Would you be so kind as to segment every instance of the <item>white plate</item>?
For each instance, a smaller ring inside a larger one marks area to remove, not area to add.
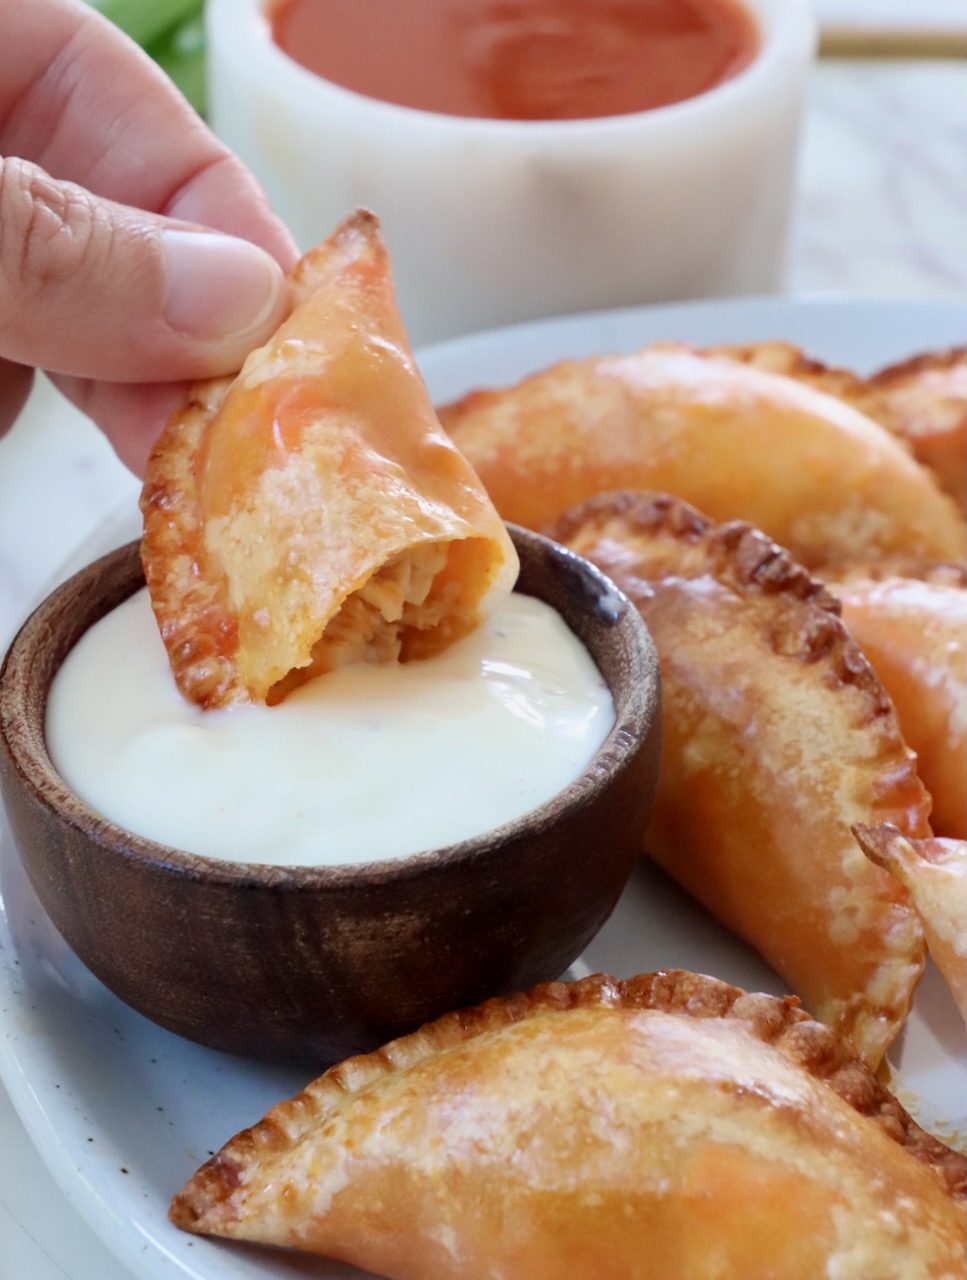
[[[24,877],[0,813],[0,1073],[39,1152],[63,1190],[110,1248],[142,1280],[277,1280],[300,1275],[332,1280],[360,1274],[337,1264],[217,1243],[184,1235],[166,1223],[166,1205],[197,1165],[237,1130],[259,1118],[272,1103],[305,1085],[306,1072],[251,1064],[192,1045],[154,1026],[119,1002],[85,969],[53,931]],[[863,370],[917,351],[963,340],[963,311],[959,304],[745,300],[686,304],[559,319],[456,340],[424,351],[419,359],[435,399],[441,402],[474,386],[505,383],[567,355],[626,350],[660,338],[701,342],[786,338],[824,357]],[[612,918],[573,971],[608,970],[619,975],[675,965],[710,972],[743,986],[783,992],[784,986],[748,949],[731,937],[655,870],[642,864]],[[919,989],[912,1019],[891,1057],[904,1098],[927,1124],[963,1133],[967,1061],[964,1028],[942,983],[931,970]],[[86,560],[138,531],[134,511],[128,521],[113,521],[83,552]]]

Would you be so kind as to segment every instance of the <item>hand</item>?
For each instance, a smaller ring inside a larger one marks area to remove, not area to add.
[[[47,370],[62,391],[104,430],[123,462],[140,475],[156,434],[185,394],[185,381],[237,371],[246,354],[276,328],[287,308],[284,274],[295,261],[296,248],[248,171],[208,130],[159,69],[123,34],[79,0],[0,0],[0,255],[0,436],[26,401],[35,368]]]

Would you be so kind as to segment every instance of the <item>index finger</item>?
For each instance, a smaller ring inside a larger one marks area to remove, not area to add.
[[[34,161],[55,177],[67,179],[121,204],[204,225],[251,240],[270,252],[285,270],[292,267],[297,248],[283,225],[271,212],[261,188],[237,158],[216,139],[160,69],[116,27],[79,0],[0,0],[0,30],[10,34],[0,44],[0,153]]]

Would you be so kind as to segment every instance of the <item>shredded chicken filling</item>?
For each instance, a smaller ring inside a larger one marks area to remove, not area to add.
[[[348,597],[314,644],[309,665],[292,670],[269,690],[267,703],[276,705],[295,687],[326,672],[357,662],[380,664],[396,661],[399,656],[403,633],[407,628],[428,629],[438,624],[451,604],[447,590],[433,592],[434,580],[447,563],[449,542],[436,542],[410,548],[389,559],[355,592]]]

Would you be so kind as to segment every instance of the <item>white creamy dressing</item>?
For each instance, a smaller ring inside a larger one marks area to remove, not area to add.
[[[145,589],[93,626],[67,657],[50,690],[46,732],[51,759],[65,780],[91,807],[130,831],[189,852],[253,863],[284,865],[344,864],[408,855],[484,833],[546,802],[583,771],[615,722],[612,697],[591,657],[555,611],[533,598],[514,593],[481,628],[432,659],[397,666],[347,666],[300,687],[277,706],[243,705],[205,713],[182,697],[174,682]]]

